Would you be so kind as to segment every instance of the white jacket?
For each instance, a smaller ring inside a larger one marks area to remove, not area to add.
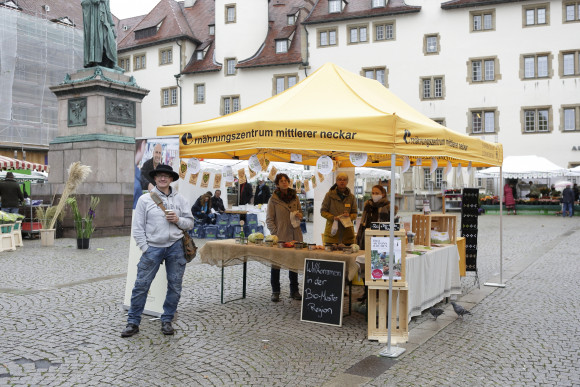
[[[194,220],[188,201],[181,195],[172,189],[170,194],[166,195],[155,187],[152,190],[161,198],[166,209],[174,211],[179,217],[178,225],[168,222],[162,209],[155,204],[150,194],[144,194],[139,199],[133,214],[132,227],[132,235],[141,251],[145,252],[149,246],[160,247],[168,247],[183,237],[182,229],[187,231],[193,228]]]

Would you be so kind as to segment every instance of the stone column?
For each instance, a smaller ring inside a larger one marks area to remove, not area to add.
[[[49,145],[48,162],[50,169],[48,184],[34,186],[34,197],[42,198],[45,203],[57,204],[68,177],[67,170],[71,163],[78,161],[91,167],[92,172],[87,179],[78,189],[76,194],[80,211],[87,213],[91,195],[100,197],[101,201],[96,211],[94,236],[130,235],[133,194],[135,138],[142,135],[141,101],[150,92],[137,86],[134,78],[125,75],[120,71],[102,67],[94,67],[80,70],[71,75],[67,75],[64,82],[57,86],[49,87],[58,99],[58,135]],[[65,237],[74,237],[74,225],[71,217],[68,213],[63,224]]]

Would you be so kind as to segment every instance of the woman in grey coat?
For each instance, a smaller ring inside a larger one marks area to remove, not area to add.
[[[292,241],[303,242],[303,237],[299,222],[303,216],[300,201],[294,189],[289,188],[290,180],[286,174],[281,173],[276,176],[275,181],[276,189],[268,202],[266,222],[268,228],[271,234],[277,236],[280,241]],[[278,302],[280,294],[280,269],[272,265],[271,272],[271,280],[272,292],[271,301]],[[302,298],[298,288],[298,274],[289,270],[290,290],[290,297],[296,300],[301,300]],[[291,222],[291,213],[295,216],[298,221],[298,226],[294,227]]]

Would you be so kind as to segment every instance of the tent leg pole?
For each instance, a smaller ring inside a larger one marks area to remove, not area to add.
[[[500,254],[500,283],[494,283],[488,282],[484,283],[484,286],[496,287],[505,288],[506,285],[503,282],[503,187],[500,187],[500,198],[499,202],[500,208],[500,238],[499,242]],[[500,167],[500,174],[499,185],[503,184],[503,174],[502,167]]]
[[[399,347],[391,347],[391,327],[393,318],[392,293],[393,274],[394,270],[393,269],[395,261],[394,252],[394,234],[395,192],[395,173],[396,155],[391,153],[391,163],[390,208],[389,246],[389,286],[387,312],[387,324],[388,334],[387,347],[378,354],[381,356],[395,358],[399,356],[405,352],[405,348]],[[401,259],[405,259],[404,256],[405,252],[403,250],[402,253]],[[403,316],[403,318],[407,318],[407,316]]]

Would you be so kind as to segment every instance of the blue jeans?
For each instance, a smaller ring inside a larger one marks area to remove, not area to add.
[[[271,268],[271,285],[273,293],[280,293],[280,269]],[[290,289],[290,294],[292,294],[299,291],[298,284],[298,274],[295,272],[289,271]]]
[[[165,260],[165,264],[168,284],[166,296],[163,308],[164,312],[161,317],[161,322],[171,322],[177,309],[177,306],[181,295],[183,278],[186,264],[181,240],[179,240],[169,247],[161,248],[150,246],[145,253],[143,253],[137,266],[138,268],[137,276],[131,298],[131,305],[128,314],[128,323],[140,325],[141,315],[145,306],[149,289],[151,284],[155,277],[162,262]]]
[[[566,216],[566,212],[568,212],[570,217],[574,216],[573,215],[573,203],[563,203],[562,216],[564,217]]]
[[[19,211],[19,208],[17,207],[3,207],[1,210],[6,213],[16,213],[16,215]]]

